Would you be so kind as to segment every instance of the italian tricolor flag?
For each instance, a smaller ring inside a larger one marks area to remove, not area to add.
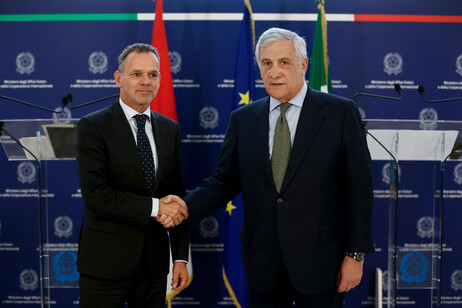
[[[314,40],[309,76],[309,86],[313,89],[328,93],[332,93],[330,74],[328,62],[327,49],[327,23],[325,15],[324,0],[320,0],[318,3],[318,12]]]

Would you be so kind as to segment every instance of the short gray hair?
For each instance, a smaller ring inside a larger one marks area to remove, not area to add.
[[[260,67],[260,49],[267,47],[271,43],[283,40],[288,40],[292,42],[295,49],[295,53],[300,62],[303,63],[304,59],[307,58],[307,50],[306,43],[305,39],[300,36],[294,32],[285,29],[279,28],[270,28],[263,33],[260,37],[258,41],[255,50],[256,61]]]
[[[160,63],[160,58],[156,48],[151,45],[142,43],[135,43],[125,47],[121,54],[119,55],[118,60],[118,67],[119,71],[123,71],[123,69],[125,62],[126,57],[132,52],[142,53],[143,52],[151,52],[156,56]]]

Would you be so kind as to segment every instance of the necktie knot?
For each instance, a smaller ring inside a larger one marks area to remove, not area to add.
[[[139,115],[135,115],[134,117],[137,123],[137,128],[144,128],[145,126],[145,124],[148,118],[148,116],[144,114],[137,114]]]
[[[284,116],[287,110],[291,105],[290,103],[282,103],[279,105],[282,116],[283,114]]]

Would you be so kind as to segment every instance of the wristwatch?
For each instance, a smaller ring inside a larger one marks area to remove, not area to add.
[[[354,259],[359,262],[360,261],[364,260],[365,254],[364,252],[346,252],[346,256],[348,256]]]

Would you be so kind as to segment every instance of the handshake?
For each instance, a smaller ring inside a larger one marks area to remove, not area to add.
[[[159,208],[157,217],[154,218],[166,228],[174,227],[180,224],[184,219],[188,218],[188,209],[186,203],[182,199],[177,196],[173,195],[169,195],[165,197],[160,199],[159,200]]]

